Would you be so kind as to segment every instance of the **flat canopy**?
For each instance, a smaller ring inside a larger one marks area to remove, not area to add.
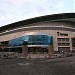
[[[24,20],[10,24],[0,27],[0,32],[10,29],[15,28],[17,27],[26,25],[34,23],[42,22],[49,21],[53,22],[54,21],[66,21],[70,22],[75,23],[75,13],[63,13],[59,14],[56,14],[43,16],[33,18],[25,20]]]

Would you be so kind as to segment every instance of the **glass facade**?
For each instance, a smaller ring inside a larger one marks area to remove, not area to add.
[[[15,46],[28,45],[47,45],[52,44],[52,36],[46,35],[25,35],[11,40],[8,42],[9,47],[10,46]]]

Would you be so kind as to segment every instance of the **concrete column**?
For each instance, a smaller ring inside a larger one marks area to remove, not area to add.
[[[53,46],[52,45],[48,45],[48,55],[51,57],[54,53]]]
[[[22,53],[25,57],[26,56],[28,55],[28,47],[29,46],[26,45],[22,46]]]

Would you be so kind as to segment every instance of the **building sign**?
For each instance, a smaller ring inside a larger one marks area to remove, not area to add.
[[[68,36],[68,34],[67,33],[63,33],[57,32],[57,35],[60,36]]]

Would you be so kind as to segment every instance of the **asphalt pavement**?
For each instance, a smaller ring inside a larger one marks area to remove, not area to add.
[[[19,59],[18,58],[12,59],[0,59],[0,75],[75,75],[75,56],[71,56],[71,57],[60,58],[43,60],[36,59],[30,60],[20,58],[22,59]]]

